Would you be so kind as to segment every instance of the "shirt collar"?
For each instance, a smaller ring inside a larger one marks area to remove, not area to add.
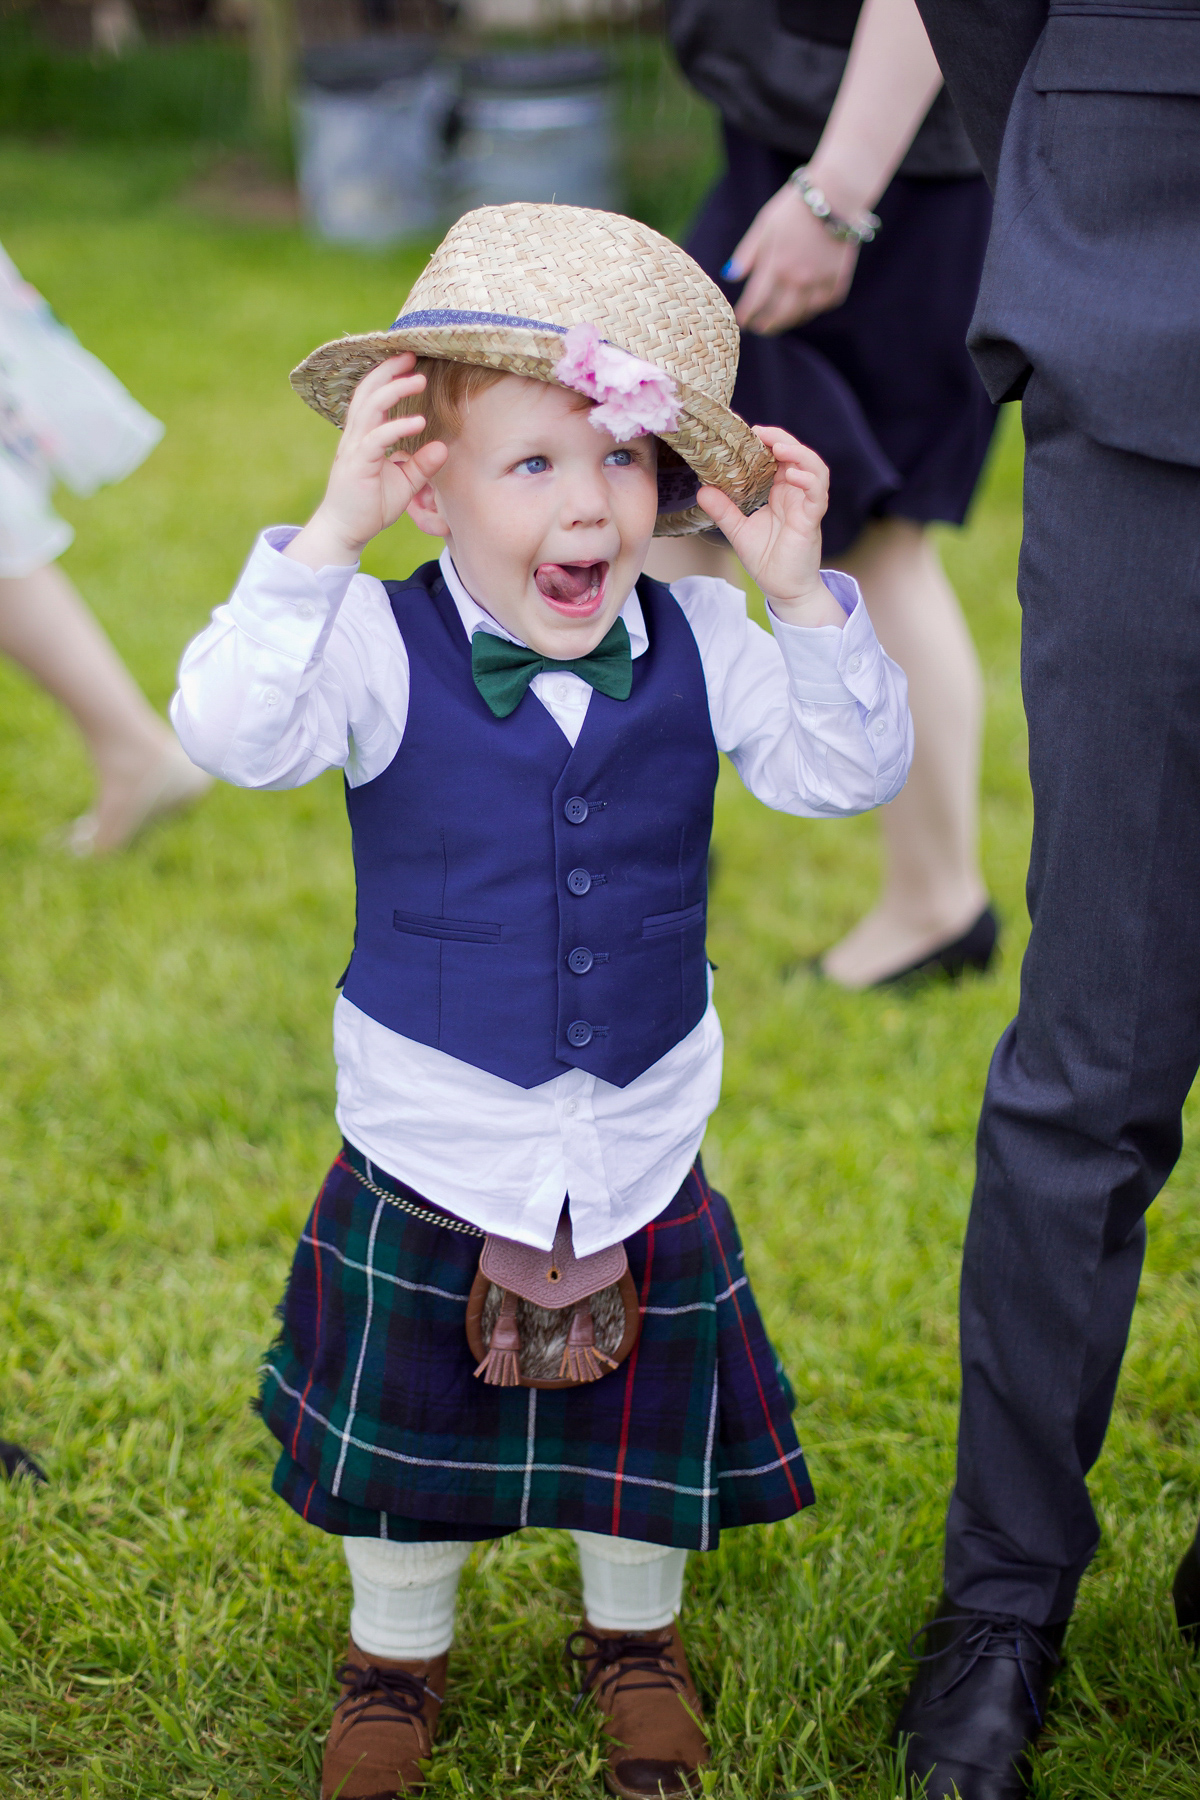
[[[455,604],[468,639],[479,629],[515,643],[522,642],[510,633],[468,593],[454,565],[448,547],[443,550],[438,560],[440,570]],[[648,649],[648,636],[640,603],[635,589],[629,595],[621,609],[620,616],[624,621],[629,634],[631,654],[635,659]]]

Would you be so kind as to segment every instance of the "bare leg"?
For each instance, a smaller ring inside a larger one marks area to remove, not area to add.
[[[927,531],[909,520],[890,519],[873,522],[837,564],[857,578],[882,647],[906,671],[915,731],[914,763],[904,791],[880,813],[886,853],[885,885],[879,902],[824,958],[825,974],[849,988],[865,987],[962,935],[982,911],[988,899],[978,860],[978,784],[983,715],[982,677],[969,631]]]
[[[76,847],[108,851],[126,842],[149,817],[198,797],[210,783],[188,763],[170,729],[149,704],[93,615],[62,571],[52,564],[24,577],[0,578],[0,650],[12,657],[73,715],[94,761],[100,785],[96,811]]]

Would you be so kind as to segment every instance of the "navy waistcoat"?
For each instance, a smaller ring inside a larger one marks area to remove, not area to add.
[[[411,695],[403,740],[390,766],[371,782],[347,791],[358,893],[355,948],[344,982],[344,994],[358,1009],[397,1032],[528,1089],[577,1066],[619,1087],[633,1081],[692,1030],[706,1011],[706,872],[718,762],[700,654],[683,613],[666,587],[645,577],[637,585],[650,645],[633,663],[632,694],[621,702],[594,691],[574,749],[536,696],[528,693],[508,719],[496,720],[474,686],[469,639],[436,562],[402,582],[385,584],[411,663]]]

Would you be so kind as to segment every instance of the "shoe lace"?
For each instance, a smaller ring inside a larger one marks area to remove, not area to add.
[[[343,1717],[349,1722],[355,1722],[372,1707],[382,1706],[408,1719],[416,1720],[423,1716],[426,1697],[439,1701],[441,1697],[422,1679],[406,1670],[385,1668],[370,1664],[363,1666],[345,1662],[336,1671],[336,1678],[345,1690],[339,1703],[344,1709]]]
[[[626,1692],[638,1689],[667,1688],[680,1694],[686,1686],[683,1674],[675,1667],[672,1636],[656,1639],[629,1633],[615,1637],[603,1637],[583,1627],[569,1635],[564,1650],[564,1660],[569,1671],[573,1661],[582,1664],[584,1671],[582,1685],[573,1702],[572,1711],[577,1711],[594,1685],[600,1693],[617,1684]],[[646,1675],[652,1679],[628,1680],[630,1675]]]
[[[962,1658],[962,1666],[949,1682],[937,1692],[927,1696],[927,1705],[941,1700],[966,1680],[982,1660],[1007,1659],[1016,1661],[1031,1706],[1040,1727],[1044,1722],[1026,1667],[1026,1659],[1047,1661],[1056,1668],[1061,1660],[1057,1651],[1037,1629],[1018,1616],[981,1612],[969,1615],[944,1615],[930,1620],[909,1640],[908,1653],[916,1663],[929,1663],[956,1653]],[[916,1646],[924,1636],[939,1626],[959,1626],[959,1631],[937,1650],[917,1654]]]

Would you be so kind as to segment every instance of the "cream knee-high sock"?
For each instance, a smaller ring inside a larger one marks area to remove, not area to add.
[[[349,1629],[356,1645],[368,1655],[402,1661],[424,1661],[442,1654],[452,1643],[456,1597],[461,1571],[474,1545],[469,1542],[398,1543],[377,1538],[343,1538],[344,1550],[355,1593]]]
[[[572,1532],[580,1557],[585,1614],[589,1622],[600,1629],[642,1634],[667,1627],[680,1610],[683,1579],[688,1552],[640,1541],[578,1531]]]

